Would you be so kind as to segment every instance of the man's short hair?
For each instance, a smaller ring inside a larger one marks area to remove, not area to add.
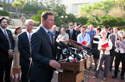
[[[31,19],[27,19],[25,23],[26,25],[30,25],[29,24],[32,20],[33,24],[35,22]]]
[[[110,28],[108,26],[104,26],[105,30],[106,29]]]
[[[45,20],[48,18],[48,15],[55,15],[50,11],[46,11],[42,13],[41,18]]]
[[[66,31],[66,29],[64,28],[62,28],[60,29]]]
[[[86,30],[86,26],[81,26],[81,28],[85,28]]]
[[[7,18],[3,17],[0,19],[0,25],[2,21],[2,20],[6,19],[7,21]]]
[[[114,28],[117,28],[118,32],[120,30],[118,26],[114,26]]]
[[[111,28],[110,26],[108,29],[109,31],[113,29]]]

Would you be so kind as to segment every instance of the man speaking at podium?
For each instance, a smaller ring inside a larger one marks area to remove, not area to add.
[[[49,30],[51,29],[54,23],[54,15],[53,13],[49,11],[44,11],[46,12],[43,12],[41,16],[41,20],[42,24],[36,32],[32,35],[31,40],[31,53],[32,61],[30,73],[30,82],[51,82],[51,80],[53,76],[53,71],[54,69],[58,69],[60,68],[60,64],[54,60],[55,58],[55,54],[54,47],[53,43],[52,36]]]

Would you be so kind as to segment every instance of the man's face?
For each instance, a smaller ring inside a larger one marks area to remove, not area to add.
[[[65,30],[61,29],[61,34],[65,34]]]
[[[90,30],[92,31],[94,27],[93,25],[90,25]]]
[[[48,15],[47,19],[45,21],[43,18],[42,22],[46,29],[49,29],[47,30],[51,29],[54,24],[54,16],[52,15]]]
[[[52,30],[55,31],[56,31],[56,28],[58,27],[54,26]]]
[[[85,33],[86,29],[85,28],[81,28],[81,32],[84,33]]]
[[[116,28],[114,28],[114,33],[117,33],[118,31],[118,29]]]
[[[0,25],[1,25],[1,27],[5,29],[6,27],[7,29],[7,24],[8,26],[7,21],[6,19],[3,19]]]
[[[34,21],[30,21],[28,25],[25,26],[27,26],[27,30],[32,31],[34,23],[32,22]]]
[[[73,23],[70,23],[69,26],[70,29],[73,29]]]

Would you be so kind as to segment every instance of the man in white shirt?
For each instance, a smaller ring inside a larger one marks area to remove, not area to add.
[[[78,42],[84,45],[83,45],[88,47],[90,43],[90,37],[89,34],[86,33],[86,27],[84,26],[81,27],[81,33],[77,36],[77,42]],[[85,42],[83,43],[83,42]]]

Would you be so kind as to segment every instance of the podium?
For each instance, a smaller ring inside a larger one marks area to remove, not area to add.
[[[84,71],[85,67],[84,63],[85,65],[85,61],[83,58],[81,61],[77,62],[71,62],[59,63],[61,64],[61,68],[63,71],[64,72],[59,72],[58,75],[58,82],[80,82],[84,80],[85,69]]]

